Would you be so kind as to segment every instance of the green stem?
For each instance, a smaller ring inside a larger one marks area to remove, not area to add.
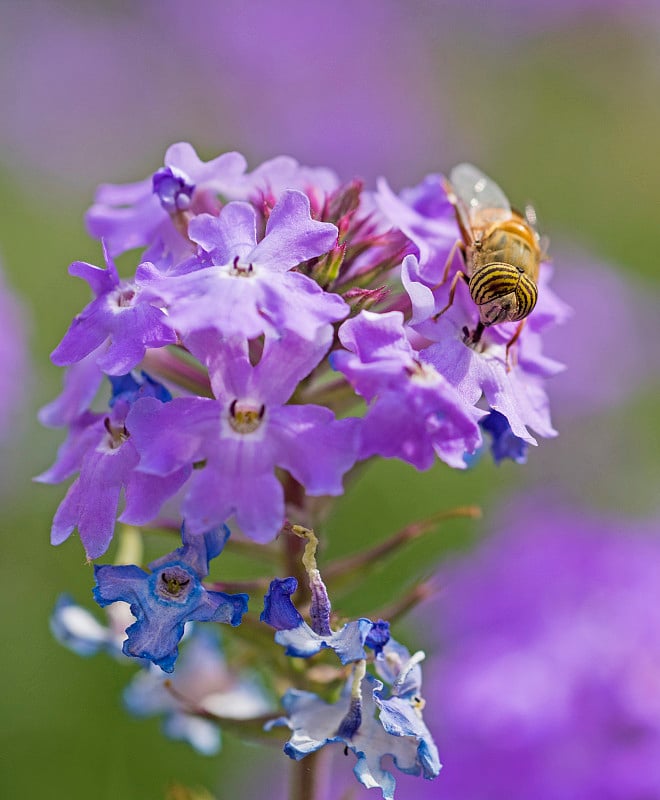
[[[321,751],[315,751],[299,761],[292,762],[289,796],[289,800],[317,800],[317,793],[320,787],[319,774],[319,767],[322,754]]]
[[[280,534],[283,550],[283,557],[286,573],[291,576],[295,577],[298,583],[298,589],[296,595],[297,599],[297,603],[300,607],[309,602],[310,596],[307,573],[306,572],[302,560],[305,549],[305,541],[292,533],[287,532]]]
[[[327,581],[339,581],[348,579],[357,573],[365,574],[378,565],[384,558],[397,551],[407,543],[416,539],[438,528],[439,523],[456,518],[471,518],[475,519],[481,517],[481,510],[475,506],[464,506],[445,511],[438,512],[425,519],[409,524],[393,536],[368,550],[356,553],[335,561],[325,568],[324,575]]]
[[[144,365],[149,372],[167,380],[170,380],[180,386],[196,394],[207,397],[213,397],[208,375],[201,365],[180,355],[180,351],[175,348],[169,349],[162,348],[157,350],[148,350],[145,356]]]

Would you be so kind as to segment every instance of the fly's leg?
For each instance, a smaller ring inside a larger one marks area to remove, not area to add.
[[[517,365],[517,348],[513,356],[510,360],[510,352],[512,347],[518,340],[527,320],[523,319],[517,326],[513,335],[506,345],[506,355],[505,359],[506,367],[506,371],[510,372],[512,368]]]
[[[459,270],[454,276],[451,283],[449,291],[448,302],[440,311],[433,315],[432,319],[435,321],[451,307],[453,303],[457,285],[459,280],[462,279],[469,285],[469,279],[465,273]]]
[[[447,281],[450,269],[457,252],[460,252],[465,264],[465,244],[461,239],[457,239],[454,243],[449,253],[444,266],[441,280],[433,286],[433,290],[437,289]]]

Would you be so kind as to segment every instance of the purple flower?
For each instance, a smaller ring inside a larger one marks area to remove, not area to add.
[[[108,414],[83,413],[70,424],[69,436],[60,449],[56,461],[50,469],[35,479],[47,483],[57,483],[79,472],[79,477],[73,482],[55,515],[51,532],[51,542],[56,545],[66,540],[77,526],[89,560],[99,557],[107,550],[114,532],[116,514],[122,490],[125,495],[125,506],[120,519],[131,524],[144,524],[155,517],[163,502],[181,487],[190,474],[190,467],[185,465],[165,476],[150,475],[136,470],[139,458],[126,425],[126,418],[132,402],[135,407],[152,401],[159,405],[163,404],[163,387],[149,379],[149,383],[145,380],[141,396],[139,390],[134,392],[134,401],[124,398],[116,398]]]
[[[339,188],[340,180],[332,170],[324,167],[309,167],[300,165],[298,161],[289,156],[278,156],[264,162],[247,175],[243,185],[243,197],[250,200],[256,207],[274,206],[285,190],[295,189],[304,193],[310,200],[313,208],[319,209],[323,206],[326,196]]]
[[[242,182],[247,163],[240,154],[234,152],[226,153],[209,162],[202,162],[190,144],[181,141],[167,149],[164,161],[165,166],[151,177],[136,183],[121,185],[106,184],[98,188],[94,204],[87,213],[87,224],[90,234],[105,241],[110,255],[115,256],[128,250],[153,244],[159,238],[168,240],[174,237],[184,241],[176,229],[170,215],[189,209],[197,200],[204,211],[207,203],[214,203],[214,195],[227,193],[231,195]]]
[[[279,198],[268,219],[264,237],[257,243],[257,217],[255,209],[247,203],[235,202],[227,204],[216,218],[206,213],[197,217],[189,223],[189,237],[200,246],[200,259],[197,268],[182,275],[160,275],[156,267],[143,265],[138,275],[152,279],[151,296],[167,307],[170,324],[178,330],[184,341],[189,334],[211,328],[226,336],[241,336],[250,339],[264,334],[291,330],[313,339],[318,328],[344,318],[349,308],[338,295],[324,292],[315,281],[303,274],[291,270],[303,262],[326,253],[337,243],[337,228],[333,225],[312,220],[309,200],[303,192],[286,190]]]
[[[115,264],[106,249],[107,270],[82,262],[74,262],[69,269],[70,274],[85,279],[90,285],[96,297],[74,320],[64,337],[51,356],[53,363],[59,366],[66,366],[79,362],[94,351],[98,352],[96,362],[101,370],[112,375],[122,375],[134,368],[142,359],[148,347],[161,347],[176,342],[176,335],[168,325],[164,312],[144,300],[143,289],[137,282],[120,281]]]
[[[281,700],[287,715],[270,723],[270,727],[280,725],[290,727],[292,734],[283,751],[296,761],[332,743],[340,743],[358,757],[353,772],[358,781],[367,788],[380,787],[384,800],[393,800],[396,780],[383,764],[385,756],[391,756],[397,768],[403,772],[431,779],[437,776],[441,768],[436,747],[421,715],[424,704],[419,691],[421,687],[421,672],[418,665],[424,655],[420,652],[411,657],[407,650],[391,639],[376,660],[376,668],[380,676],[390,684],[386,691],[383,682],[364,672],[363,661],[346,684],[339,700],[331,705],[312,693],[290,689]]]
[[[397,197],[383,178],[378,183],[378,190],[374,195],[374,200],[383,217],[395,228],[399,230],[414,244],[420,264],[418,277],[430,285],[438,283],[442,277],[450,252],[461,236],[457,222],[455,208],[448,198],[443,176],[436,174],[427,176],[421,183],[412,188],[404,189]]]
[[[333,352],[330,358],[333,367],[344,373],[351,384],[370,404],[362,429],[362,458],[377,454],[386,457],[397,457],[409,462],[419,469],[429,469],[436,455],[453,467],[465,467],[464,455],[474,451],[482,441],[477,422],[485,413],[466,403],[465,399],[434,366],[424,361],[407,340],[401,312],[377,314],[365,311],[341,325],[339,337],[346,350]]]
[[[418,186],[395,196],[383,182],[375,198],[382,213],[413,242],[417,249],[419,258],[412,255],[405,257],[401,270],[403,284],[409,295],[413,309],[411,323],[416,331],[438,345],[426,348],[420,356],[423,361],[434,366],[459,392],[469,404],[477,404],[483,395],[489,406],[506,417],[514,435],[528,443],[537,444],[528,427],[545,437],[557,435],[551,423],[543,379],[558,372],[562,366],[542,355],[540,333],[548,327],[567,318],[569,312],[548,287],[550,268],[543,264],[539,284],[539,300],[510,354],[506,350],[516,331],[516,323],[488,327],[475,346],[469,338],[479,320],[479,313],[464,282],[458,281],[452,305],[447,309],[450,288],[460,260],[455,254],[448,276],[445,271],[452,248],[460,239],[454,208],[448,199],[441,176],[432,175]]]
[[[158,198],[163,209],[170,214],[190,209],[192,201],[192,196],[195,190],[195,185],[184,171],[174,166],[166,166],[156,171],[152,178],[152,191]]]
[[[355,463],[357,452],[357,419],[337,420],[329,409],[314,405],[285,404],[300,382],[322,358],[331,342],[332,329],[319,334],[313,343],[290,333],[277,340],[266,339],[260,360],[253,367],[246,342],[218,340],[215,336],[197,338],[194,350],[208,366],[216,399],[180,397],[165,405],[149,398],[135,403],[126,422],[140,457],[139,469],[144,476],[171,476],[196,464],[183,505],[183,514],[190,530],[197,533],[227,520],[233,513],[246,536],[263,543],[275,537],[284,522],[284,498],[282,486],[275,473],[276,466],[287,471],[312,495],[342,494],[342,476]]]
[[[213,755],[220,751],[221,734],[217,724],[191,712],[191,709],[200,709],[211,714],[238,720],[257,717],[271,712],[273,707],[260,683],[250,673],[243,670],[239,673],[232,671],[227,664],[214,631],[206,629],[196,629],[180,656],[173,676],[169,677],[155,666],[139,672],[124,692],[124,702],[130,712],[139,718],[164,714],[163,731],[170,739],[187,741],[194,749],[205,755]]]
[[[127,637],[123,645],[124,655],[148,659],[165,671],[172,672],[178,653],[178,643],[183,636],[185,621],[212,621],[239,625],[243,615],[247,610],[248,596],[244,594],[229,595],[222,592],[208,591],[201,582],[208,573],[208,562],[221,553],[229,536],[229,530],[226,526],[198,535],[188,534],[185,524],[182,528],[183,546],[149,564],[149,573],[134,565],[123,566],[95,565],[96,586],[93,592],[95,600],[102,607],[118,601],[128,602],[136,620],[126,631]]]
[[[55,427],[64,427],[73,423],[89,409],[102,383],[105,376],[97,362],[102,354],[103,345],[70,366],[65,372],[63,390],[59,396],[41,409],[38,414],[38,419],[44,426]]]
[[[286,648],[285,654],[289,656],[307,658],[327,648],[334,650],[343,665],[365,658],[364,645],[372,626],[371,620],[364,618],[346,624],[338,631],[333,631],[330,627],[330,605],[324,585],[317,571],[312,583],[312,627],[306,623],[291,601],[291,595],[296,592],[298,584],[296,578],[275,579],[271,582],[269,590],[264,599],[264,609],[260,617],[261,621],[276,629],[275,641]]]
[[[516,322],[487,327],[477,345],[470,343],[469,334],[478,323],[478,311],[464,282],[459,280],[451,307],[436,320],[432,317],[447,304],[448,282],[432,290],[421,279],[419,265],[413,256],[407,256],[402,267],[402,278],[413,304],[413,323],[415,330],[434,343],[424,349],[420,356],[425,362],[434,366],[458,391],[468,403],[477,404],[483,396],[490,407],[506,417],[514,435],[532,444],[537,444],[528,427],[545,437],[557,435],[550,421],[549,405],[545,389],[545,379],[561,371],[563,366],[542,354],[542,332],[551,324],[562,321],[568,314],[567,308],[557,299],[548,286],[549,268],[543,264],[539,285],[539,299],[534,311],[529,316],[511,353],[507,357],[507,346],[516,331]]]

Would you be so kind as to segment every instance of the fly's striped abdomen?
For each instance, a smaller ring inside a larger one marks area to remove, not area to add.
[[[509,264],[501,263],[492,263],[483,266],[470,277],[469,288],[471,297],[478,306],[482,307],[492,304],[494,308],[482,321],[487,325],[496,322],[521,320],[530,314],[536,303],[538,294],[536,284],[519,269]]]
[[[470,278],[469,287],[472,298],[477,305],[481,305],[516,291],[521,274],[518,269],[508,264],[500,263],[492,263],[482,267]]]
[[[536,305],[538,294],[537,286],[526,274],[520,275],[520,281],[516,290],[516,296],[518,307],[518,311],[515,320],[520,320],[529,315]]]

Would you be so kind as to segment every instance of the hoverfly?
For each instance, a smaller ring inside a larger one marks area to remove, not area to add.
[[[473,332],[466,331],[466,341],[476,345],[486,327],[503,322],[517,321],[521,323],[507,347],[507,351],[519,335],[525,319],[535,307],[538,294],[537,285],[540,264],[545,246],[536,230],[534,209],[528,207],[524,215],[511,209],[509,202],[499,186],[471,164],[463,163],[453,168],[446,188],[448,196],[455,208],[461,236],[450,253],[441,284],[445,282],[456,250],[461,250],[466,272],[459,271],[454,277],[450,289],[448,303],[436,316],[440,316],[452,305],[458,280],[463,279],[468,284],[471,297],[479,309],[479,322]]]

